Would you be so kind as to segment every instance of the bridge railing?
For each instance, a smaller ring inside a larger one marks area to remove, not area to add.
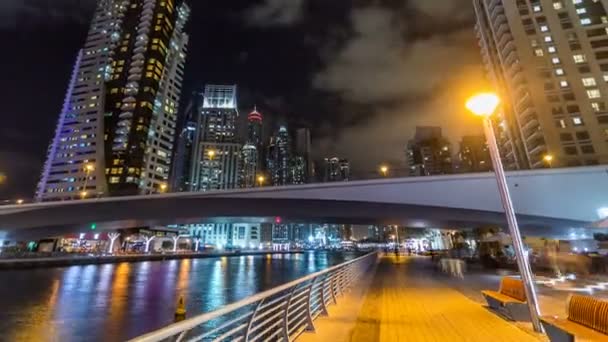
[[[327,315],[327,305],[336,304],[336,299],[366,271],[377,261],[377,251],[360,257],[307,276],[228,305],[209,313],[202,314],[135,338],[130,342],[183,341],[275,341],[279,340],[292,341],[305,331],[314,331],[314,321],[318,316]]]

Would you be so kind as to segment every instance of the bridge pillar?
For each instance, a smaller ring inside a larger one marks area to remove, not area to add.
[[[148,253],[149,251],[150,244],[155,238],[155,236],[148,236],[150,237],[145,237],[145,252]]]
[[[112,254],[114,249],[114,246],[116,239],[120,237],[120,233],[112,232],[113,233],[109,233],[108,236],[110,240],[110,244],[109,248],[108,253]]]

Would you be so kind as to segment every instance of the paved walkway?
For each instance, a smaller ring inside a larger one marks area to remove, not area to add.
[[[450,341],[539,341],[538,337],[524,331],[480,305],[438,279],[439,275],[423,266],[429,262],[424,258],[388,256],[381,259],[366,296],[361,296],[362,302],[360,309],[351,311],[350,316],[359,315],[347,329],[343,325],[338,329],[334,329],[345,322],[343,318],[338,321],[334,318],[332,324],[332,315],[318,320],[317,333],[303,336],[304,341]],[[346,297],[347,306],[358,307],[350,303],[357,300]],[[343,305],[339,299],[337,307]]]

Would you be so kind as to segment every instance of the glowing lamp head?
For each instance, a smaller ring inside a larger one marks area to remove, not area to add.
[[[166,192],[167,187],[168,187],[166,183],[162,183],[161,185],[160,183],[160,190],[164,192],[165,190]]]
[[[553,156],[551,155],[546,155],[542,158],[547,162],[551,162],[553,160]]]
[[[86,164],[85,166],[85,170],[89,172],[90,172],[94,171],[95,167],[93,164]]]
[[[481,93],[470,98],[466,103],[466,108],[474,114],[480,116],[488,117],[493,114],[500,103],[500,99],[496,94],[492,93]]]
[[[384,165],[380,167],[380,171],[384,174],[388,172],[388,166]]]

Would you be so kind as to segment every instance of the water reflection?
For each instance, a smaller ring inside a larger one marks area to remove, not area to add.
[[[176,260],[160,262],[124,263],[114,265],[78,266],[62,268],[9,271],[0,271],[0,296],[2,303],[0,314],[0,330],[4,333],[0,340],[21,341],[111,341],[124,340],[165,325],[172,322],[176,299],[181,295],[185,296],[189,316],[214,310],[229,303],[354,257],[354,254],[345,255],[320,252],[310,253],[298,255],[269,255],[187,260]]]

